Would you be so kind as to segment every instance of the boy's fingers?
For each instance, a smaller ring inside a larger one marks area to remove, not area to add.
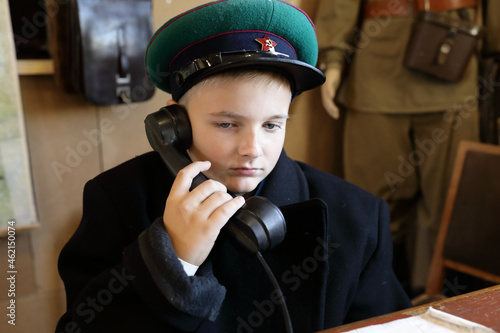
[[[245,200],[242,196],[238,196],[233,198],[220,206],[212,213],[209,219],[217,223],[218,224],[213,226],[220,230],[235,213],[245,204]]]
[[[179,171],[176,177],[172,186],[171,193],[173,194],[186,193],[190,189],[193,179],[201,172],[205,171],[209,169],[211,165],[209,161],[200,162],[202,161],[198,161],[190,164]]]

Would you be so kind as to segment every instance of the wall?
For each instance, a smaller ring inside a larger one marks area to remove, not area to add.
[[[134,156],[150,150],[144,132],[143,121],[146,115],[164,105],[169,96],[158,90],[152,99],[146,102],[117,107],[97,107],[88,103],[80,96],[67,93],[58,88],[52,76],[22,76],[20,81],[37,209],[40,225],[38,229],[18,233],[16,246],[18,270],[16,290],[16,326],[8,325],[5,314],[8,301],[6,294],[8,287],[4,278],[0,281],[0,332],[54,332],[56,323],[65,310],[65,298],[63,286],[57,271],[57,259],[60,251],[78,225],[81,214],[82,189],[87,180],[108,169]],[[340,124],[333,121],[326,115],[319,102],[319,90],[301,94],[293,103],[285,147],[289,155],[293,158],[307,162],[325,171],[340,174],[338,141],[340,137]],[[204,2],[200,0],[153,0],[153,17],[156,29],[168,18]],[[6,272],[6,243],[0,239],[0,270]],[[315,1],[291,1],[313,15],[315,8]]]

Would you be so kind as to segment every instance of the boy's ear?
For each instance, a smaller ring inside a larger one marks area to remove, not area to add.
[[[178,104],[177,102],[172,99],[170,100],[168,100],[166,104],[166,106],[175,105],[173,104]]]

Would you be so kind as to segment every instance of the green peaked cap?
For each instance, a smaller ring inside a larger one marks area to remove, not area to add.
[[[171,94],[176,101],[191,87],[203,78],[231,68],[251,67],[273,69],[283,72],[291,81],[294,95],[322,84],[325,76],[314,67],[317,61],[318,47],[314,25],[305,12],[287,2],[279,0],[223,0],[208,3],[194,8],[171,19],[156,31],[149,43],[145,59],[148,76],[154,85]],[[276,45],[270,49],[262,44],[271,39],[269,46]]]

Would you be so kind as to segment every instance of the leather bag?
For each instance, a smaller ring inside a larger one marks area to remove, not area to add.
[[[465,20],[457,19],[448,16],[441,13],[428,11],[422,11],[418,13],[406,51],[404,59],[404,65],[408,68],[421,72],[446,81],[455,82],[460,80],[472,56],[477,49],[478,42],[481,36],[482,31],[481,27]]]
[[[58,81],[64,86],[67,91],[82,93],[88,101],[96,105],[107,105],[145,101],[153,96],[154,90],[152,83],[148,80],[144,64],[144,56],[148,42],[152,35],[151,0],[71,0],[66,2],[61,10],[61,14],[56,25],[57,29],[59,76]]]

